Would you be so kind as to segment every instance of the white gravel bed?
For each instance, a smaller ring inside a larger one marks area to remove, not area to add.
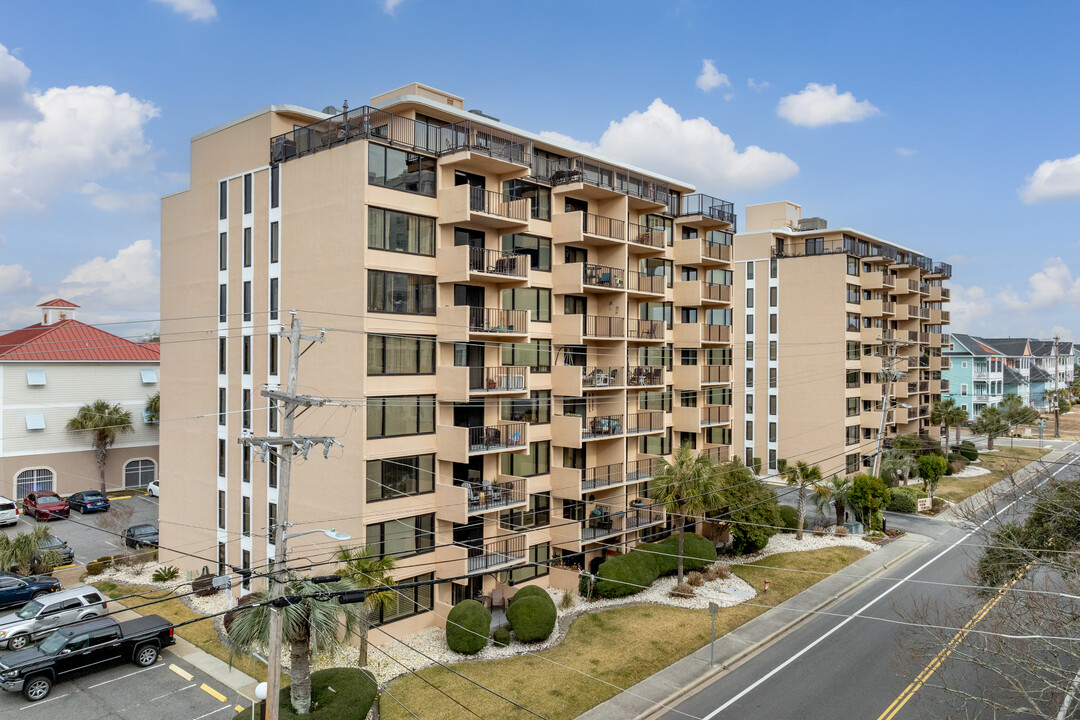
[[[817,536],[806,530],[802,541],[797,541],[795,533],[780,533],[771,537],[765,548],[758,552],[750,555],[725,557],[721,559],[726,562],[744,564],[752,563],[770,555],[782,553],[814,550],[837,546],[852,547],[868,552],[873,552],[879,549],[879,545],[866,541],[862,537],[854,535],[829,535]]]
[[[989,474],[991,472],[988,468],[982,467],[976,467],[969,465],[962,470],[963,471],[953,473],[950,477],[959,478],[969,478]]]

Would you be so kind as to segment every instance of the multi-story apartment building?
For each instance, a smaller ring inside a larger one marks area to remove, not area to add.
[[[930,409],[942,392],[941,371],[950,365],[940,350],[948,343],[949,312],[943,309],[950,296],[943,282],[952,275],[950,265],[852,228],[829,228],[822,218],[803,218],[800,206],[786,201],[746,207],[744,230],[735,237],[734,293],[740,309],[734,323],[734,363],[741,373],[734,381],[734,402],[743,417],[733,424],[733,448],[749,462],[760,457],[764,470],[775,471],[779,458],[817,463],[825,474],[860,472],[872,463],[879,436],[928,432]],[[889,380],[883,371],[891,364],[895,375]]]
[[[0,476],[5,482],[0,494],[21,500],[31,491],[49,489],[65,495],[82,490],[99,488],[100,476],[89,434],[67,431],[66,426],[82,406],[100,399],[121,406],[132,414],[132,431],[119,434],[108,455],[105,480],[108,489],[144,486],[157,477],[158,443],[158,419],[145,411],[149,398],[158,392],[159,347],[157,343],[135,343],[74,319],[78,305],[59,298],[40,303],[41,322],[0,336]]]
[[[1006,370],[1004,354],[980,338],[960,333],[951,333],[951,346],[942,353],[951,361],[951,367],[943,372],[943,381],[948,383],[942,394],[944,398],[951,399],[968,412],[969,418],[975,418],[987,407],[997,407],[1004,396],[1005,389],[1004,374]]]
[[[261,568],[273,553],[267,529],[277,522],[278,462],[236,442],[242,436],[281,433],[280,411],[259,392],[285,386],[289,343],[278,335],[295,309],[309,334],[325,328],[325,341],[303,354],[299,391],[340,400],[341,406],[309,410],[297,419],[296,433],[333,436],[344,445],[324,460],[317,450],[293,465],[289,521],[299,528],[334,527],[378,553],[397,556],[397,579],[454,579],[423,588],[378,618],[406,631],[436,623],[458,599],[486,594],[509,580],[547,582],[551,560],[593,568],[608,549],[626,546],[665,527],[669,519],[647,499],[648,482],[661,458],[682,442],[726,460],[730,443],[733,206],[677,180],[575,150],[465,109],[462,98],[415,83],[371,99],[370,105],[331,116],[293,106],[271,106],[203,133],[191,140],[191,188],[164,199],[162,223],[162,328],[167,337],[193,340],[165,344],[164,397],[175,421],[163,428],[162,456],[170,481],[161,503],[163,558],[196,570],[202,562],[167,550],[207,547],[219,567]],[[327,561],[333,548],[306,537],[290,541],[290,557]]]

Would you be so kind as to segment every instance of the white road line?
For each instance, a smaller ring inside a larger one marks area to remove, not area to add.
[[[722,705],[700,720],[710,720],[750,693],[812,649],[919,573],[938,560],[974,534],[977,530],[971,530],[961,538],[866,604],[769,672],[745,688]],[[1016,504],[1019,500],[1014,500],[981,523],[979,527],[981,528]],[[1070,465],[1066,464],[1050,476],[1055,476]],[[1035,487],[1040,487],[1050,478],[1048,478]]]
[[[165,666],[165,663],[159,663],[153,666],[129,673],[125,675],[102,682],[88,687],[87,689],[93,689],[107,684],[149,671]]]
[[[61,699],[70,695],[72,693],[67,693],[63,695],[54,696],[41,701],[36,702],[32,704],[20,707],[19,710],[25,710],[29,708],[39,707],[44,704],[51,701]]]
[[[171,692],[160,695],[149,700],[144,702],[154,702],[156,701],[185,690],[197,687],[197,684],[193,684],[183,687]]]
[[[233,709],[231,705],[227,705],[193,719],[194,720],[201,720],[224,710],[229,710]]]

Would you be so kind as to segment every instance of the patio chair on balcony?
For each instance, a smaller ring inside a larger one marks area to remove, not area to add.
[[[470,506],[479,506],[481,502],[479,495],[473,488],[473,484],[467,481],[462,483],[462,487],[466,490],[467,496],[467,501]]]
[[[487,498],[488,504],[498,504],[501,500],[501,488],[495,486],[488,480],[483,480],[482,488]]]

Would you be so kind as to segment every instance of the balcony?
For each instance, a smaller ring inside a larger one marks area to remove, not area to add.
[[[618,293],[624,290],[626,283],[626,271],[620,268],[588,263],[570,263],[555,266],[553,270],[553,292],[560,294],[571,294],[578,295],[585,292]]]
[[[526,538],[524,534],[518,534],[473,545],[465,543],[455,543],[456,546],[464,548],[466,552],[468,573],[485,572],[526,562],[528,557],[526,543]]]
[[[732,286],[706,282],[702,280],[675,280],[674,285],[674,301],[677,306],[697,307],[719,303],[731,303]]]
[[[860,371],[866,373],[881,373],[884,367],[882,358],[877,355],[863,355],[860,359]]]
[[[460,168],[466,170],[478,170],[498,175],[511,174],[520,174],[532,165],[532,141],[502,129],[472,120],[465,120],[440,130],[444,147],[441,151],[442,156],[441,165]]]
[[[628,462],[626,472],[626,483],[638,483],[647,481],[653,478],[660,466],[660,459],[655,457],[651,457]]]
[[[727,344],[731,342],[732,326],[724,325],[712,325],[701,323],[683,323],[675,322],[674,327],[674,344],[678,347],[694,348],[711,345]]]
[[[938,262],[933,264],[930,274],[936,276],[944,278],[949,278],[952,274],[951,264],[943,262]]]
[[[631,318],[628,320],[627,339],[633,342],[647,343],[656,342],[664,342],[666,338],[666,323],[662,321]]]
[[[437,450],[441,459],[464,463],[468,462],[469,458],[499,452],[525,451],[529,448],[528,431],[528,424],[522,422],[472,427],[463,427],[447,425],[436,425],[436,438]]]
[[[681,197],[677,214],[681,218],[687,218],[696,224],[705,223],[730,226],[734,228],[736,220],[733,203],[703,194],[694,194]]]
[[[929,299],[932,301],[949,301],[951,293],[949,289],[938,285],[931,285]]]
[[[731,262],[732,252],[732,245],[710,242],[705,238],[677,238],[674,242],[674,261],[676,265],[717,265]]]
[[[883,340],[890,340],[894,338],[895,332],[890,329],[876,327],[864,328],[859,329],[860,335],[860,340],[863,344],[876,345],[881,345]]]
[[[699,451],[699,455],[702,455],[717,463],[725,463],[729,461],[731,456],[731,446],[723,445],[705,448]]]
[[[552,417],[552,443],[557,446],[581,448],[583,443],[593,441],[624,437],[625,430],[624,415],[615,415],[595,416],[585,417],[572,415],[556,415]]]
[[[626,369],[621,367],[608,367],[557,365],[552,370],[552,391],[557,395],[579,397],[588,391],[607,390],[617,390],[626,387]]]
[[[470,517],[492,511],[527,505],[528,501],[526,478],[504,475],[497,475],[497,482],[451,484],[435,483],[435,499],[438,519],[461,524],[468,522]]]
[[[442,189],[439,193],[439,223],[443,225],[454,225],[469,224],[482,227],[505,230],[527,226],[531,215],[531,199],[514,199],[501,193],[464,184],[449,188]]]
[[[860,311],[864,316],[876,317],[889,316],[894,316],[896,313],[896,303],[878,299],[872,299],[870,300],[862,300]]]
[[[884,271],[872,271],[862,275],[861,287],[866,290],[890,290],[894,289],[896,280],[894,274]]]
[[[626,435],[639,435],[657,433],[665,431],[664,417],[665,413],[661,411],[647,411],[643,412],[631,413],[626,416]]]
[[[660,507],[654,507],[646,508],[632,508],[625,511],[624,524],[626,532],[665,523],[666,521],[666,515],[664,509]]]
[[[529,329],[529,310],[506,310],[494,308],[463,306],[445,306],[438,309],[438,316],[440,340],[452,342],[464,342],[474,339],[500,339],[524,341],[528,339]]]
[[[553,218],[554,244],[578,244],[596,247],[606,247],[624,244],[626,239],[626,224],[624,220],[578,211],[565,213],[556,213]]]
[[[628,231],[629,249],[631,253],[649,255],[663,253],[666,249],[668,241],[668,234],[666,228],[658,226],[653,227],[637,224],[629,224]]]
[[[625,516],[624,512],[614,510],[612,506],[607,506],[600,515],[591,517],[582,524],[582,542],[591,542],[622,533]]]
[[[502,284],[527,284],[529,280],[530,260],[528,256],[484,248],[463,245],[438,249],[439,283],[490,282]]]
[[[629,293],[640,295],[664,295],[666,290],[666,278],[662,275],[652,275],[632,270],[628,272],[629,283],[627,287]]]
[[[628,371],[627,385],[634,388],[647,387],[659,387],[664,385],[664,368],[659,366],[629,366]]]
[[[694,433],[699,432],[702,428],[730,423],[731,407],[726,405],[705,405],[697,407],[684,407],[678,406],[674,407],[672,412],[673,420],[673,429],[678,432],[689,432]]]
[[[582,344],[585,340],[604,341],[621,341],[626,338],[625,319],[621,317],[569,314],[571,315],[556,315],[552,322],[553,341],[557,344]]]
[[[988,369],[975,369],[972,373],[973,380],[980,381],[988,381],[991,374]]]
[[[673,370],[673,384],[676,389],[685,390],[697,390],[705,386],[728,383],[732,382],[732,367],[728,365],[674,365]]]
[[[518,396],[527,395],[529,391],[529,368],[524,366],[464,367],[439,365],[436,369],[438,394],[440,400],[465,400],[488,396]]]

